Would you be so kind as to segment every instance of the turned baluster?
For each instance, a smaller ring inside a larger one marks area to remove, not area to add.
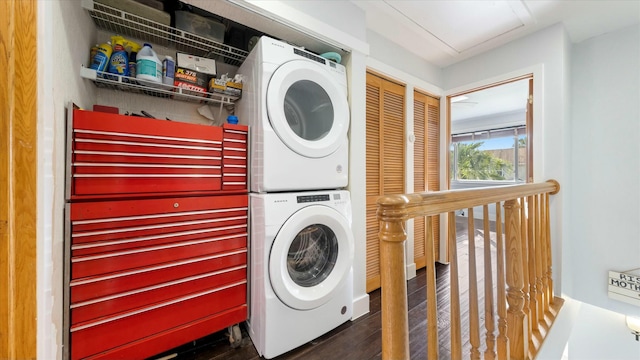
[[[548,224],[545,212],[546,212],[546,200],[543,196],[541,199],[543,202],[543,213],[541,217],[543,220],[543,228],[540,241],[541,249],[542,257],[541,255],[542,278],[542,291],[544,295],[543,303],[543,307],[545,312],[549,310],[550,299],[549,294],[549,287],[547,275],[548,267],[547,263],[548,259],[547,252],[549,251],[546,240],[548,235],[546,228]]]
[[[432,219],[429,215],[426,222],[427,235],[426,252],[426,256],[427,298],[427,334],[428,354],[427,358],[430,359],[437,360],[439,356],[437,306],[436,283],[435,261],[434,242]]]
[[[455,212],[448,212],[448,224],[449,234],[448,243],[450,254],[450,263],[449,267],[450,277],[450,322],[451,360],[458,360],[462,359],[462,346],[461,335],[460,312],[460,302],[459,295],[460,291],[459,286],[458,271],[457,250],[456,227]]]
[[[480,345],[479,318],[478,295],[478,287],[476,261],[475,242],[475,236],[474,215],[473,208],[468,208],[468,233],[469,279],[469,291],[468,295],[469,299],[469,309],[470,343],[471,347],[470,352],[470,358],[473,360],[480,359],[480,353],[479,349]]]
[[[527,199],[528,213],[527,230],[528,258],[529,290],[529,300],[530,328],[533,330],[538,330],[538,314],[537,291],[536,252],[539,247],[537,243],[538,241],[539,230],[536,232],[536,225],[539,217],[536,215],[535,196],[529,196]]]
[[[544,314],[546,310],[545,303],[546,296],[544,290],[543,282],[544,280],[543,257],[545,245],[543,242],[546,236],[543,232],[545,222],[543,214],[544,214],[541,204],[542,204],[542,199],[539,194],[536,198],[536,215],[537,219],[536,232],[536,256],[535,260],[536,272],[536,279],[537,303],[538,307],[537,312],[537,318],[531,320],[539,323],[544,320]]]
[[[485,311],[486,346],[484,354],[484,358],[488,360],[495,359],[496,355],[495,350],[495,329],[493,289],[493,278],[491,252],[491,237],[489,217],[489,206],[484,204],[483,209],[484,245],[484,273]]]
[[[505,261],[506,265],[506,282],[508,286],[507,295],[508,308],[507,317],[511,359],[526,359],[528,355],[529,338],[528,337],[528,320],[527,316],[523,310],[524,306],[524,295],[523,291],[524,281],[523,271],[522,244],[520,237],[520,225],[519,212],[520,206],[516,200],[507,200],[504,205],[505,213],[506,253]]]
[[[528,266],[527,262],[528,254],[527,231],[528,227],[526,210],[527,208],[525,198],[519,198],[520,210],[520,237],[522,253],[523,279],[523,295],[524,299],[523,310],[530,320],[529,293],[529,279],[530,279]],[[529,321],[528,328],[528,333],[531,334],[531,325]]]
[[[497,288],[498,320],[498,336],[497,341],[498,359],[503,360],[510,360],[510,351],[509,340],[507,334],[507,315],[506,296],[505,261],[504,236],[503,238],[502,226],[501,203],[497,202],[496,205],[496,222],[497,264]]]
[[[549,193],[544,193],[545,201],[545,213],[546,223],[545,230],[547,235],[545,239],[547,251],[546,253],[547,259],[547,274],[546,272],[548,287],[548,291],[549,305],[553,302],[554,297],[553,288],[552,265],[552,249],[551,245],[550,224],[549,198]]]

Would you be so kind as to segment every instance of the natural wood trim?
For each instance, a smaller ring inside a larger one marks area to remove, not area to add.
[[[381,221],[380,234],[380,255],[382,264],[388,264],[385,271],[381,271],[381,286],[383,297],[385,293],[392,294],[407,294],[407,286],[405,281],[397,281],[397,279],[404,279],[405,275],[404,247],[406,236],[402,223]],[[382,324],[386,324],[382,328],[382,359],[409,359],[408,312],[408,307],[405,295],[401,297],[386,297],[391,300],[381,303]]]
[[[405,83],[401,80],[393,78],[388,75],[378,71],[371,69],[367,69],[366,72],[368,74],[376,77],[382,80],[384,80],[403,87],[405,86]]]
[[[421,193],[381,196],[378,200],[378,217],[383,220],[407,220],[419,216],[429,216],[461,209],[484,205],[490,203],[534,195],[540,193],[548,193],[553,194],[559,190],[559,184],[555,181],[551,180],[543,183],[513,185],[489,187],[474,189],[452,190],[429,193]]]
[[[36,223],[37,203],[36,199],[37,127],[37,22],[37,0],[5,0],[0,2],[0,56],[0,68],[4,74],[0,87],[1,118],[0,125],[0,220],[0,358],[15,359],[34,359],[36,355]]]
[[[533,100],[534,102],[533,93],[533,81],[532,77],[529,81],[528,87],[529,99],[527,100],[526,111],[526,127],[527,139],[526,143],[527,161],[527,182],[533,182],[534,177],[533,174],[533,164],[534,160],[533,149],[533,138],[534,134],[533,129]]]

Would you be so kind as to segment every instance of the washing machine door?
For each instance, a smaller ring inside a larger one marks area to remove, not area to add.
[[[283,143],[292,150],[305,157],[318,158],[325,157],[336,151],[346,138],[349,125],[349,108],[344,88],[320,65],[308,60],[294,60],[285,63],[276,69],[271,77],[267,89],[266,101],[268,118],[272,127]]]
[[[272,245],[269,258],[269,275],[273,290],[281,301],[291,308],[302,310],[307,310],[319,307],[331,299],[333,292],[341,287],[351,274],[354,248],[353,241],[353,236],[346,218],[334,209],[321,205],[311,205],[296,212],[285,222],[277,234]]]

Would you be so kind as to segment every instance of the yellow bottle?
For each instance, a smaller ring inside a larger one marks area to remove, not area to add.
[[[110,58],[108,68],[108,72],[122,76],[128,76],[128,55],[124,45],[127,40],[121,36],[112,36],[111,41],[113,46],[113,50]]]
[[[113,50],[110,42],[106,42],[98,46],[97,51],[90,66],[90,68],[100,72],[106,72],[108,64]]]

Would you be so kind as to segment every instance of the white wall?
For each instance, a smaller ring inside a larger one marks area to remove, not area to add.
[[[584,303],[581,304],[577,319],[568,341],[566,352],[568,359],[593,360],[607,359],[612,360],[635,360],[640,359],[640,344],[627,328],[624,315]]]
[[[572,60],[572,86],[571,153],[569,164],[572,180],[567,186],[573,192],[569,203],[570,215],[567,220],[568,232],[571,236],[573,259],[571,267],[572,296],[576,299],[603,308],[622,313],[634,313],[640,316],[640,308],[615,300],[609,299],[607,295],[608,270],[623,271],[640,268],[640,151],[640,24],[587,40],[574,46]]]
[[[449,93],[457,92],[519,75],[534,73],[534,181],[538,182],[553,179],[557,180],[566,187],[568,154],[565,145],[570,139],[567,128],[569,122],[567,97],[568,93],[567,60],[570,45],[565,31],[561,24],[557,24],[498,48],[445,68],[443,74],[445,87]],[[551,197],[553,262],[554,268],[555,289],[558,294],[564,281],[561,270],[564,241],[568,236],[562,226],[562,219],[566,217],[567,210],[562,206],[568,196],[568,192],[564,186],[558,195]]]
[[[39,90],[38,107],[38,239],[37,289],[38,293],[38,343],[37,350],[38,358],[48,359],[61,357],[63,297],[63,230],[65,155],[65,108],[68,101],[72,100],[82,107],[90,106],[95,95],[95,87],[79,77],[80,65],[88,61],[88,50],[91,45],[91,37],[95,35],[90,19],[80,7],[79,2],[59,1],[38,2],[38,58],[49,60],[39,62],[38,73]]]
[[[408,74],[405,76],[398,74],[393,77],[404,83],[411,83],[413,79],[420,79],[419,81],[428,83],[432,86],[442,88],[442,70],[436,66],[429,63],[377,33],[372,31],[367,31],[367,41],[370,47],[370,58],[382,63],[391,68],[396,69],[402,69],[403,73]],[[371,64],[369,67],[374,68]]]

